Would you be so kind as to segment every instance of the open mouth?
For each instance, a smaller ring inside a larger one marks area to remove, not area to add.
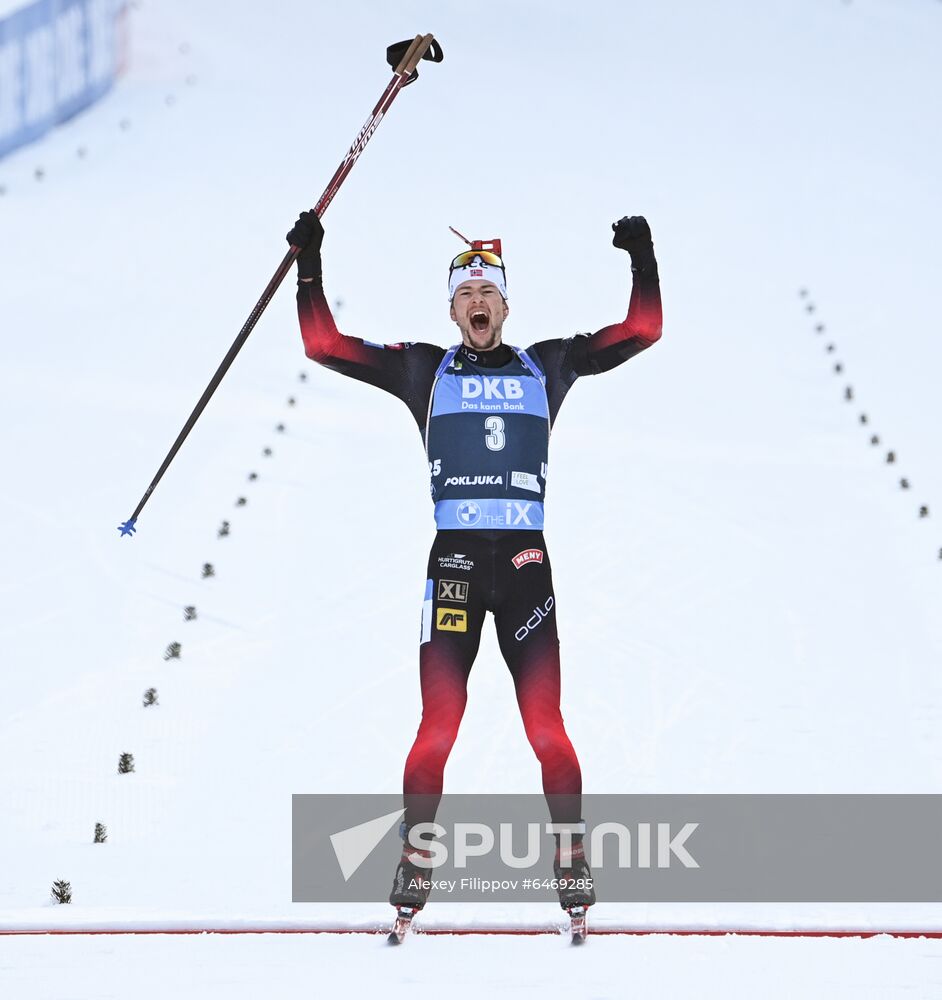
[[[477,310],[471,314],[470,321],[472,328],[477,332],[482,332],[487,329],[489,322],[489,316],[483,311]]]

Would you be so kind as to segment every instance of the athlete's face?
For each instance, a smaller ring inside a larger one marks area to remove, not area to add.
[[[468,280],[457,287],[450,311],[451,319],[459,326],[464,344],[480,351],[490,350],[501,344],[502,326],[509,312],[509,306],[494,283],[481,280]]]

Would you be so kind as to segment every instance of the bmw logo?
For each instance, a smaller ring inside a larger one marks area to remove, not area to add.
[[[480,521],[482,514],[480,506],[476,503],[472,501],[464,501],[457,506],[457,518],[462,525],[472,527]]]

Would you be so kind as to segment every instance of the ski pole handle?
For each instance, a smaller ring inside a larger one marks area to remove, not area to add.
[[[418,64],[422,59],[441,63],[443,55],[432,34],[427,34],[423,36],[418,35],[404,55],[400,63],[395,67],[394,72],[404,76],[410,76],[415,71]]]

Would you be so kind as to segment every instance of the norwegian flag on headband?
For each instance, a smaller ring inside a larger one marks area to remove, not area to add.
[[[508,299],[505,273],[502,268],[483,263],[478,258],[466,266],[452,269],[449,276],[449,301],[453,301],[456,290],[462,283],[472,280],[481,280],[493,283],[497,288],[503,299]]]
[[[449,275],[449,302],[453,301],[456,290],[462,283],[472,280],[478,280],[489,281],[495,285],[503,298],[507,299],[507,291],[506,278],[503,268],[485,263],[479,258],[475,258],[463,267],[452,268]]]

